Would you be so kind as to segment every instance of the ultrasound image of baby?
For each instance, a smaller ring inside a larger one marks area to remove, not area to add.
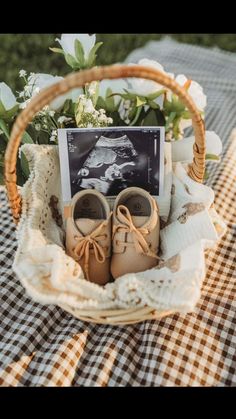
[[[111,188],[114,181],[118,182],[125,187],[125,182],[127,177],[127,173],[130,173],[131,167],[136,165],[135,161],[138,154],[128,136],[126,135],[119,138],[108,138],[101,136],[85,161],[82,167],[78,173],[78,178],[81,179],[80,188],[86,189],[89,188],[95,188],[106,195]]]

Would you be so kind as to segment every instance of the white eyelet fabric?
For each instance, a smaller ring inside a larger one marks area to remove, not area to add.
[[[125,275],[117,280],[102,287],[83,279],[83,273],[78,263],[65,253],[64,245],[64,228],[58,226],[52,216],[50,202],[52,196],[58,200],[58,212],[62,215],[62,207],[58,150],[57,146],[37,145],[24,144],[21,148],[29,162],[31,170],[30,178],[21,190],[22,200],[22,217],[17,230],[18,246],[14,262],[13,269],[21,281],[27,292],[35,301],[45,304],[67,305],[74,309],[110,309],[140,307],[147,305],[159,311],[173,310],[184,313],[193,311],[199,299],[202,282],[205,276],[205,270],[204,251],[216,246],[218,240],[225,232],[225,225],[212,207],[214,200],[214,191],[207,186],[199,184],[189,178],[184,165],[179,162],[173,163],[172,171],[168,168],[169,191],[165,194],[163,200],[169,194],[170,207],[169,218],[163,216],[162,229],[160,233],[162,263],[157,267],[141,273]],[[162,207],[162,198],[158,198],[158,204]]]

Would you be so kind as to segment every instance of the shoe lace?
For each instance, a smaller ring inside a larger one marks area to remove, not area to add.
[[[116,233],[119,232],[128,233],[132,233],[133,243],[129,242],[123,242],[117,239],[117,245],[121,244],[126,247],[129,246],[135,246],[137,253],[145,254],[146,256],[150,256],[155,258],[160,259],[151,249],[145,237],[147,235],[150,233],[149,229],[144,227],[136,227],[133,222],[131,215],[127,207],[123,205],[119,205],[117,209],[117,218],[120,223],[116,225],[113,225],[113,240]]]
[[[73,250],[75,255],[76,259],[81,260],[84,256],[84,268],[86,279],[90,281],[89,270],[89,262],[91,250],[93,250],[96,259],[98,263],[104,263],[106,258],[106,252],[107,248],[104,248],[99,242],[104,240],[107,238],[107,234],[102,234],[103,227],[107,227],[108,223],[108,219],[99,225],[94,231],[87,235],[79,237],[77,236],[73,237],[77,240],[77,242]]]

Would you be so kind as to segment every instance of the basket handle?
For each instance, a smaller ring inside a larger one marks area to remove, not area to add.
[[[4,170],[7,193],[15,223],[19,222],[21,211],[21,198],[17,187],[16,166],[18,150],[20,145],[22,136],[28,125],[39,111],[57,97],[66,93],[74,88],[83,86],[87,83],[94,81],[100,81],[104,79],[113,79],[134,77],[152,80],[171,90],[176,94],[189,111],[191,116],[195,135],[195,142],[193,148],[194,157],[192,162],[189,166],[189,176],[194,180],[202,183],[205,169],[205,132],[204,123],[198,110],[192,99],[184,88],[166,74],[148,67],[136,65],[112,65],[110,66],[98,67],[70,74],[63,80],[43,90],[33,98],[27,106],[18,116],[13,126],[5,155],[5,166]]]

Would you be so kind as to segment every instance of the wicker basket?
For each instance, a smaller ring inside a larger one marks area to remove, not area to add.
[[[189,111],[191,116],[195,135],[195,141],[193,149],[194,156],[193,161],[189,166],[188,174],[193,180],[202,183],[205,169],[205,132],[203,120],[193,101],[186,90],[165,74],[159,71],[146,67],[134,65],[115,65],[113,66],[100,67],[82,71],[68,75],[64,80],[45,89],[32,99],[28,105],[19,115],[14,124],[5,155],[5,179],[8,197],[14,221],[18,224],[21,214],[21,197],[17,188],[16,167],[17,156],[22,136],[28,125],[39,111],[45,106],[57,97],[66,93],[72,89],[77,87],[81,87],[88,83],[105,79],[112,79],[133,77],[147,79],[154,81],[171,90],[176,94]],[[111,310],[75,310],[67,306],[63,306],[63,308],[78,318],[90,322],[108,324],[126,324],[137,323],[145,320],[161,318],[171,313],[169,312],[158,312],[151,307]]]

